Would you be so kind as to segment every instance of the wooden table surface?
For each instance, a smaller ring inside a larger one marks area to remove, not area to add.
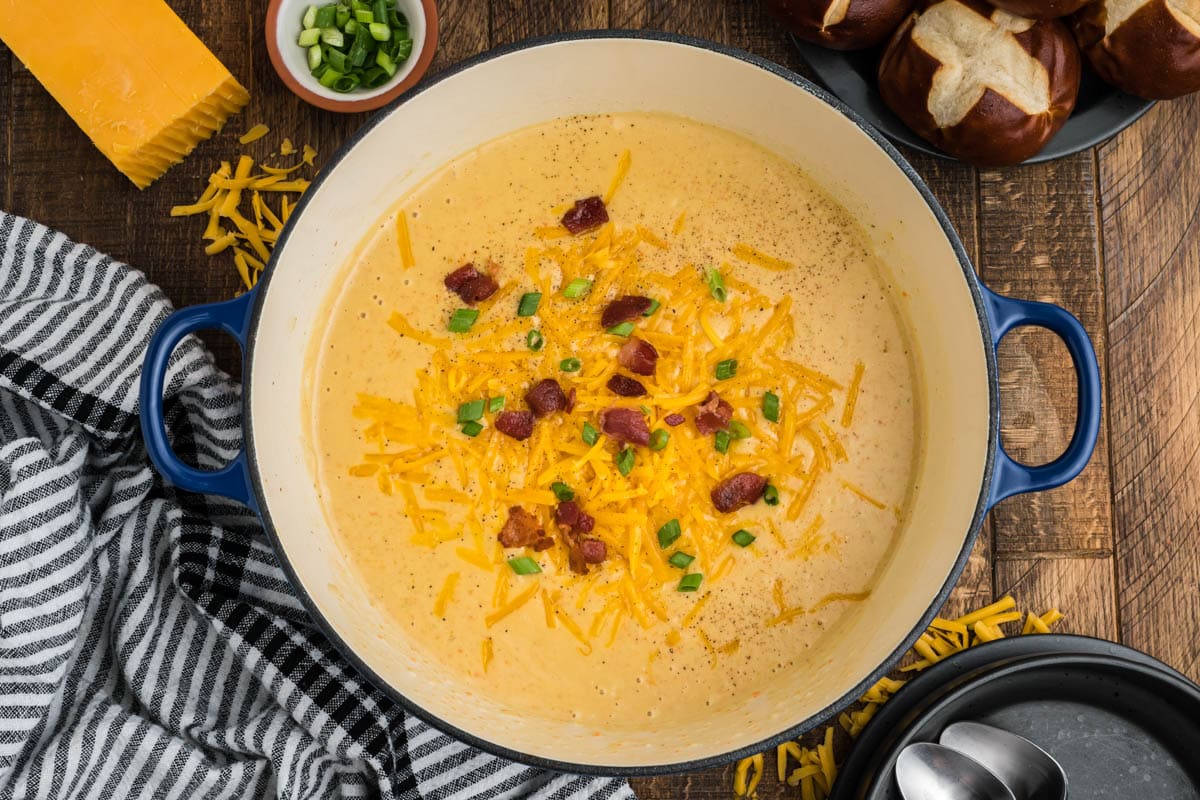
[[[911,153],[907,154],[944,204],[985,282],[1000,293],[1060,303],[1083,320],[1101,357],[1106,390],[1104,422],[1093,461],[1080,478],[1060,490],[1006,500],[994,510],[951,602],[951,614],[1011,591],[1021,605],[1037,609],[1057,605],[1069,615],[1060,629],[1114,639],[1153,654],[1196,680],[1200,677],[1200,480],[1195,477],[1200,439],[1200,350],[1196,347],[1200,293],[1200,102],[1200,97],[1160,104],[1132,128],[1096,150],[1047,164],[1004,170],[980,170]],[[288,93],[270,66],[262,41],[266,0],[170,0],[170,4],[251,91],[249,109],[146,191],[139,192],[104,159],[18,61],[0,44],[0,200],[3,208],[53,226],[145,271],[180,306],[229,298],[239,286],[230,258],[206,258],[197,219],[171,219],[168,208],[194,199],[219,161],[243,151],[266,156],[284,136],[319,147],[321,164],[367,117],[331,114],[309,107]],[[784,35],[755,0],[441,0],[441,45],[430,74],[493,46],[547,33],[590,28],[655,28],[724,42],[806,72]],[[1075,383],[1063,345],[1043,331],[1010,334],[1000,350],[1004,441],[1012,454],[1028,462],[1046,461],[1062,451],[1073,427]],[[729,797],[731,768],[694,775],[635,781],[642,798]],[[235,137],[260,120],[271,125],[272,135],[246,148]],[[759,793],[764,797],[799,795],[768,778]],[[229,342],[211,341],[226,366],[235,360]]]

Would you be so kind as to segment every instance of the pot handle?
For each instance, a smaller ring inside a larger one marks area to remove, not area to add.
[[[1075,478],[1086,466],[1095,448],[1100,425],[1102,396],[1098,361],[1090,339],[1080,321],[1066,310],[1055,305],[1000,296],[981,285],[984,303],[991,321],[992,344],[995,349],[1005,335],[1015,328],[1025,326],[1043,327],[1057,335],[1067,346],[1077,377],[1077,411],[1076,426],[1071,440],[1063,454],[1053,461],[1041,466],[1027,466],[1016,461],[1007,454],[998,438],[988,508],[1013,495],[1055,488]]]
[[[227,465],[218,470],[201,470],[184,463],[174,452],[168,439],[164,416],[164,386],[171,354],[185,336],[196,331],[219,329],[231,334],[238,342],[244,354],[255,290],[251,290],[233,300],[191,307],[176,311],[166,318],[151,338],[143,366],[140,388],[140,421],[146,449],[155,466],[174,486],[191,492],[223,496],[240,502],[258,511],[253,493],[244,449]]]

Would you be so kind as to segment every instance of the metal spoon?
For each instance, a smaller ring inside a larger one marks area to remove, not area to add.
[[[938,744],[921,742],[909,745],[902,750],[896,762],[895,773],[904,800],[1015,800],[1013,793],[994,775],[978,762],[960,752]]]
[[[1045,751],[1025,738],[1001,729],[975,722],[957,722],[945,727],[940,737],[941,744],[964,754],[981,764],[1008,786],[1016,800],[1067,800],[1067,777],[1061,765]]]

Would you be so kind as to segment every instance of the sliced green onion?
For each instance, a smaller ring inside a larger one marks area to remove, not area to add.
[[[479,310],[468,308],[460,308],[454,310],[449,318],[448,328],[451,332],[462,333],[469,331],[479,316]]]
[[[377,41],[387,41],[391,39],[391,29],[386,23],[380,22],[372,22],[367,26],[372,37]]]
[[[313,20],[313,25],[306,27],[328,28],[333,26],[336,21],[336,5],[332,4],[328,4],[317,8]]]
[[[494,414],[502,410],[505,406],[505,398],[501,396],[489,398],[487,405],[487,411]]]
[[[729,432],[722,430],[718,430],[714,436],[714,447],[717,452],[724,454],[728,451],[731,439]]]
[[[644,317],[648,317],[653,315],[661,306],[660,300],[651,298],[651,304],[643,314]]]
[[[470,437],[476,437],[485,428],[479,423],[474,421],[470,421],[463,424],[461,428],[462,433]]]
[[[375,18],[381,22],[386,20],[389,7],[389,4],[383,0],[373,0],[372,9]]]
[[[766,504],[772,506],[778,505],[780,501],[778,489],[772,484],[767,484],[764,490],[763,499]]]
[[[581,437],[584,442],[590,446],[596,444],[599,438],[599,431],[589,422],[585,421],[582,427],[582,432]]]
[[[756,537],[748,531],[744,529],[740,529],[734,533],[731,537],[734,543],[741,547],[747,547],[755,541]]]
[[[681,535],[682,531],[678,519],[671,519],[657,530],[657,537],[660,547],[665,549],[675,542]]]
[[[363,85],[369,88],[375,88],[381,85],[388,80],[389,76],[386,71],[377,66],[371,66],[364,72]]]
[[[577,299],[582,297],[589,292],[593,284],[593,280],[578,278],[569,282],[562,292],[563,296],[570,299]]]
[[[713,298],[722,303],[727,299],[727,293],[723,278],[718,269],[711,268],[706,271],[705,277],[705,281]]]
[[[354,9],[354,20],[360,23],[369,24],[375,21],[373,14],[370,10],[358,9]]]
[[[607,332],[613,335],[624,337],[628,337],[634,330],[634,324],[631,322],[625,322],[609,328]]]
[[[309,5],[305,12],[302,19],[302,27],[305,29],[311,29],[315,27],[318,13],[318,8],[315,6]]]
[[[323,57],[322,51],[320,45],[314,45],[308,48],[307,61],[311,72],[315,70],[322,65]],[[317,77],[320,78],[319,74]]]
[[[703,580],[703,575],[700,573],[690,573],[682,577],[677,587],[677,591],[682,592],[694,592],[699,588]]]
[[[397,70],[395,62],[381,49],[376,52],[376,64],[387,72],[389,77],[394,76]]]
[[[634,467],[635,459],[634,450],[630,447],[626,447],[619,452],[614,459],[617,467],[622,476],[628,476]]]
[[[328,26],[320,28],[320,38],[322,42],[336,48],[340,48],[344,46],[345,40],[343,32],[339,29],[335,27]]]
[[[753,434],[746,425],[739,421],[734,420],[729,423],[729,432],[731,437],[735,440],[739,440],[749,438]]]
[[[550,488],[559,502],[567,502],[575,499],[575,494],[571,487],[561,481],[556,481],[551,484]]]
[[[327,88],[333,87],[337,80],[343,77],[343,73],[329,67],[319,78],[319,83]]]
[[[569,358],[561,360],[560,364],[560,370],[564,372],[578,372],[581,368],[581,361],[577,358]]]
[[[324,74],[328,70],[329,66],[327,63],[322,63],[312,70],[312,75],[319,80]],[[319,45],[316,50],[320,50]]]
[[[303,47],[308,48],[319,43],[320,37],[320,30],[315,28],[309,28],[301,31],[298,40],[298,44]]]
[[[402,39],[393,39],[394,44],[394,50],[392,57],[398,61],[405,61],[411,54],[413,43],[410,38],[404,38]]]
[[[717,380],[726,380],[735,376],[737,371],[738,363],[736,359],[726,359],[717,363],[715,369],[715,376]]]
[[[650,407],[646,405],[642,404],[643,405],[639,405],[639,410],[646,416],[650,416],[652,412]]]
[[[347,58],[352,65],[357,68],[363,66],[366,62],[370,47],[370,37],[360,35],[362,30],[353,20],[347,24],[346,33],[355,35],[355,40],[348,51]],[[355,26],[352,30],[351,26]]]
[[[329,64],[331,69],[337,70],[345,75],[350,67],[347,56],[337,49],[332,48],[328,48],[324,51],[324,55]]]
[[[522,295],[519,301],[517,313],[518,317],[529,317],[534,315],[538,310],[542,296],[540,292],[530,292]]]
[[[668,563],[677,568],[682,569],[686,569],[695,559],[695,557],[681,551],[677,551],[668,558]]]
[[[661,451],[666,447],[670,437],[669,431],[663,429],[657,429],[650,434],[649,446],[652,451]]]
[[[762,406],[763,415],[768,421],[777,423],[780,418],[780,400],[777,394],[768,391],[763,395]]]
[[[537,561],[528,556],[520,556],[507,559],[507,563],[516,575],[529,575],[541,573],[541,569]]]
[[[463,423],[478,420],[483,417],[485,405],[485,401],[481,399],[467,402],[460,405],[457,410],[457,423]]]
[[[343,28],[351,18],[351,13],[348,7],[339,4],[336,9],[335,14],[335,22],[338,28]]]
[[[370,11],[370,4],[366,3],[361,0],[351,0],[350,6],[353,11]]]
[[[536,329],[531,329],[527,335],[526,340],[526,344],[529,349],[535,352],[541,350],[544,344],[544,338],[540,331]]]

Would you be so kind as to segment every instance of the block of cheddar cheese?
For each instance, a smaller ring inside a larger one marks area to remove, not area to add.
[[[24,0],[0,0],[0,37],[52,95],[107,158],[141,189],[146,187],[216,131],[248,102],[248,93],[163,0],[95,0],[71,4],[68,12],[47,17],[46,6]]]

